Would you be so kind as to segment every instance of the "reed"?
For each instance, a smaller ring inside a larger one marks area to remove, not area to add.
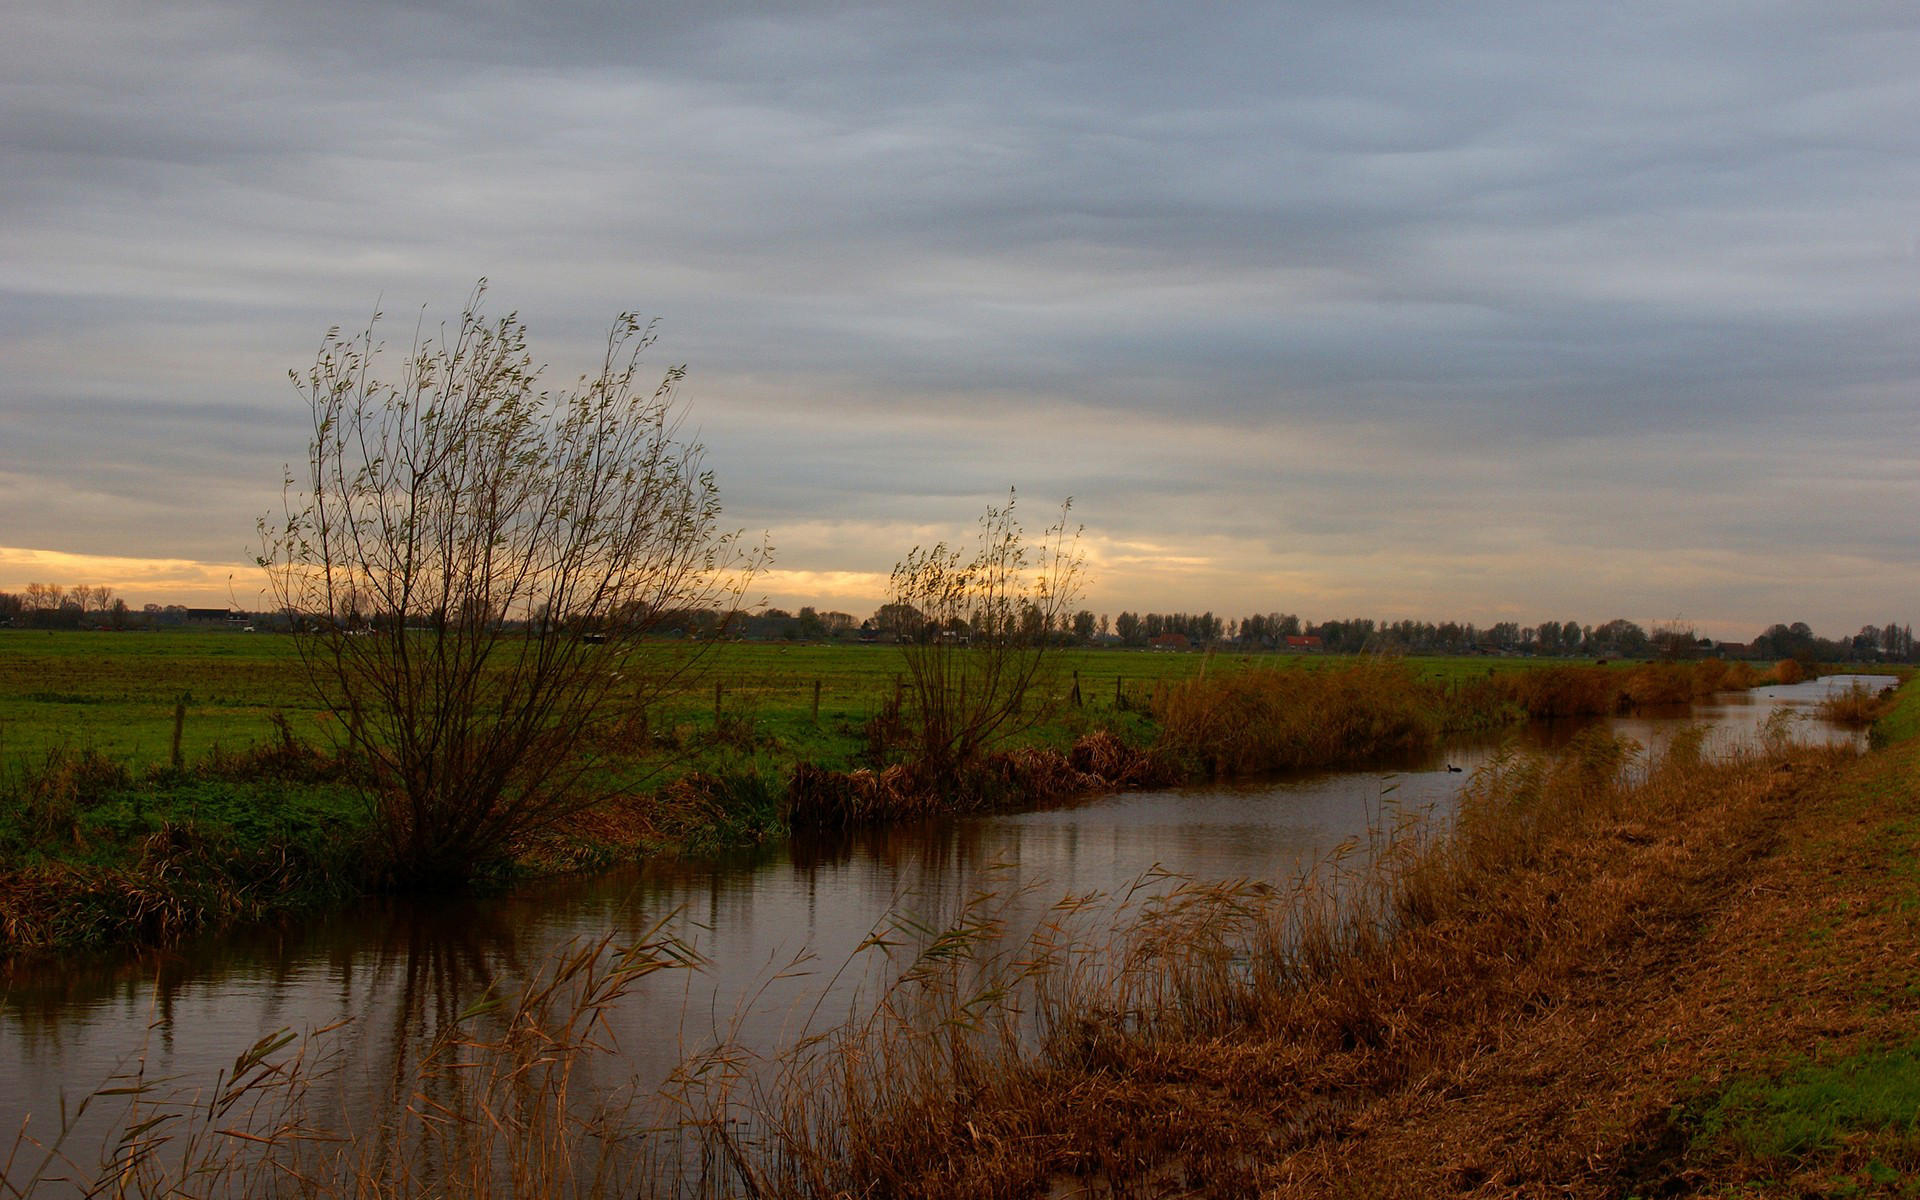
[[[1861,729],[1870,727],[1893,708],[1895,688],[1890,686],[1878,691],[1861,682],[1856,682],[1848,689],[1830,694],[1815,707],[1819,718],[1850,728]]]
[[[1239,775],[1299,767],[1330,767],[1416,751],[1432,745],[1441,727],[1441,700],[1437,689],[1421,681],[1401,664],[1375,660],[1314,672],[1252,669],[1163,685],[1155,694],[1154,714],[1161,727],[1161,745],[1206,775]]]

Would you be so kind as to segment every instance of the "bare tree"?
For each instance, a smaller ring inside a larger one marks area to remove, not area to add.
[[[112,589],[104,585],[94,586],[80,585],[72,588],[68,597],[79,609],[83,615],[106,612],[110,607],[113,597]]]
[[[970,556],[942,542],[929,549],[915,548],[892,572],[888,602],[923,615],[925,635],[903,645],[910,707],[907,717],[917,764],[930,785],[950,789],[960,785],[966,771],[988,751],[1043,719],[1049,710],[1058,647],[1046,633],[1061,626],[1079,596],[1085,569],[1078,528],[1067,525],[1071,500],[1062,505],[1059,518],[1030,547],[1015,513],[1015,496],[1011,491],[1004,507],[989,507],[981,519],[977,542]]]
[[[24,600],[27,610],[45,612],[59,609],[66,598],[66,590],[63,586],[43,583],[29,582],[24,589]]]
[[[364,764],[394,883],[417,884],[466,879],[503,863],[517,840],[600,798],[608,785],[599,737],[616,706],[646,705],[683,677],[689,659],[641,653],[639,639],[668,612],[734,606],[765,551],[747,552],[718,528],[719,499],[699,445],[679,438],[678,366],[653,388],[638,384],[641,354],[654,343],[653,327],[625,313],[612,325],[598,369],[562,391],[543,391],[517,315],[489,321],[479,311],[484,279],[455,327],[414,342],[393,380],[384,378],[378,315],[358,337],[328,331],[313,367],[290,375],[310,411],[312,431],[306,472],[287,476],[283,512],[260,523],[263,565],[279,607],[301,618],[300,658],[322,702],[336,717],[345,748]]]

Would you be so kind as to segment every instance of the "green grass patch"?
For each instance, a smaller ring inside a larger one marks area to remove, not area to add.
[[[1920,684],[1915,683],[1916,676],[1908,676],[1895,695],[1893,708],[1874,722],[1870,735],[1873,744],[1880,746],[1894,745],[1910,740],[1920,733]]]
[[[1829,1063],[1806,1063],[1772,1079],[1736,1081],[1701,1114],[1694,1143],[1704,1149],[1731,1150],[1754,1161],[1797,1161],[1836,1150],[1848,1136],[1856,1133],[1914,1132],[1920,1119],[1920,1041],[1892,1048],[1871,1048]]]

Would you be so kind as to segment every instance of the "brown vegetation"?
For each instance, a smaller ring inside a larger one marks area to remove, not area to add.
[[[1452,835],[1405,828],[1364,872],[1331,871],[1282,893],[1260,884],[1184,885],[1151,904],[1111,957],[1076,957],[1052,923],[1016,951],[971,954],[992,914],[975,911],[926,948],[872,1023],[806,1049],[756,1105],[764,1157],[739,1159],[745,1193],[790,1196],[1272,1195],[1623,1194],[1770,1169],[1691,1142],[1673,1115],[1739,1070],[1767,1069],[1799,1037],[1823,1026],[1857,1036],[1874,1025],[1834,991],[1847,980],[1796,942],[1822,889],[1795,841],[1783,855],[1778,823],[1795,813],[1816,831],[1838,758],[1809,750],[1785,760],[1703,764],[1688,744],[1659,769],[1622,775],[1632,748],[1595,735],[1559,761],[1513,760],[1473,781]],[[1877,942],[1852,940],[1847,954],[1873,954]],[[1871,974],[1889,982],[1902,973],[1885,963]]]
[[[1810,669],[1800,661],[1793,659],[1782,659],[1775,663],[1769,674],[1772,682],[1784,685],[1797,684],[1812,676]]]
[[[1890,686],[1877,691],[1857,681],[1849,689],[1827,696],[1815,709],[1820,718],[1849,728],[1862,729],[1870,727],[1892,708],[1894,688]]]
[[[1162,758],[1130,746],[1110,732],[1103,730],[1082,736],[1066,754],[1046,748],[1022,748],[990,754],[956,778],[940,779],[910,764],[840,773],[804,764],[795,768],[786,791],[785,818],[790,828],[838,828],[1011,803],[1044,804],[1091,792],[1119,790],[1170,783],[1178,776]]]
[[[1154,697],[1154,716],[1161,726],[1161,746],[1210,775],[1239,775],[1290,768],[1334,766],[1427,748],[1442,727],[1434,691],[1397,663],[1365,660],[1343,668],[1314,671],[1255,669],[1203,677],[1162,686]]]
[[[1495,684],[1532,719],[1619,715],[1647,708],[1684,705],[1722,690],[1745,690],[1764,680],[1746,663],[1707,660],[1691,663],[1649,663],[1622,670],[1600,666],[1552,666],[1498,675]]]

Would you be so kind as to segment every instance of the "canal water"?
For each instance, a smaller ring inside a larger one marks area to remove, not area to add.
[[[413,1069],[427,1041],[487,993],[513,994],[570,946],[609,937],[619,944],[665,929],[694,951],[703,965],[649,976],[610,1015],[611,1032],[633,1079],[659,1079],[689,1056],[722,1041],[766,1053],[859,1011],[890,970],[873,937],[910,944],[982,895],[1014,923],[1041,920],[1064,895],[1117,898],[1175,877],[1280,881],[1410,808],[1446,808],[1469,773],[1509,746],[1549,748],[1578,732],[1576,723],[1541,723],[1501,738],[1453,743],[1431,758],[1392,767],[1106,796],[1041,811],[927,820],[701,859],[653,862],[589,877],[541,881],[483,900],[373,900],[321,919],[206,938],[162,954],[127,955],[17,972],[0,997],[0,1135],[9,1138],[31,1114],[30,1132],[51,1137],[62,1109],[113,1076],[141,1067],[149,1078],[202,1086],[254,1041],[282,1029],[302,1033],[339,1023],[326,1042],[367,1095],[384,1095]],[[1709,750],[1754,741],[1779,709],[1802,713],[1854,677],[1721,695],[1684,713],[1616,719],[1609,726],[1653,749],[1690,721],[1710,725]],[[1805,714],[1795,725],[1800,741],[1858,741],[1861,735],[1825,726]]]

